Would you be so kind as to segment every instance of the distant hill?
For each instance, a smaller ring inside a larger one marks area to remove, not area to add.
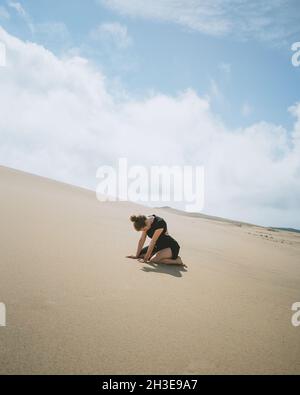
[[[170,207],[168,206],[165,206],[161,207],[157,207],[157,208],[170,211],[171,212],[176,214],[181,215],[192,217],[200,218],[217,221],[229,223],[239,226],[245,225],[250,226],[260,226],[258,225],[257,225],[241,221],[223,218],[223,217],[214,216],[200,213],[192,212],[188,212]]]
[[[293,228],[263,226],[235,220],[223,218],[224,217],[213,216],[205,214],[193,212],[187,212],[167,206],[162,206],[164,207],[158,207],[158,208],[170,211],[171,212],[176,214],[181,215],[192,217],[207,219],[211,220],[224,222],[233,224],[237,226],[247,225],[248,226],[257,226],[263,228],[267,228],[268,230],[279,231],[286,231],[300,233],[300,230]]]
[[[275,227],[272,229],[279,230],[293,232],[300,233],[300,230],[299,229],[291,228],[277,227]]]

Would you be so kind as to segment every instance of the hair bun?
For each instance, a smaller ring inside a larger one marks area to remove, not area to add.
[[[144,215],[132,215],[131,214],[130,219],[133,223],[135,229],[138,231],[142,230],[144,227],[145,229],[147,217]]]

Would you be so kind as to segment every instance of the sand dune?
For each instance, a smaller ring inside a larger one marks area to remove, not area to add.
[[[0,301],[7,305],[7,327],[0,327],[0,373],[37,374],[192,374],[251,373],[300,374],[300,328],[291,325],[291,305],[300,299],[300,234],[188,215],[181,215],[168,209],[149,209],[130,203],[100,203],[93,192],[0,166],[1,247],[0,252]],[[135,252],[138,235],[128,220],[129,215],[136,212],[155,213],[167,219],[170,234],[178,240],[182,247],[180,254],[188,267],[146,264],[124,258],[126,254]]]

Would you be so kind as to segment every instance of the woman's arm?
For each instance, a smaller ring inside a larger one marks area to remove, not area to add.
[[[147,235],[146,231],[143,231],[141,236],[139,240],[136,254],[136,257],[139,257],[141,251],[144,245]]]
[[[147,252],[144,258],[144,261],[148,261],[150,258],[155,245],[157,240],[163,231],[165,229],[161,228],[156,230],[155,231],[153,235],[152,239],[147,250]]]
[[[147,235],[145,231],[143,231],[138,243],[138,245],[136,255],[128,255],[126,256],[127,258],[138,259],[141,251],[145,242]]]

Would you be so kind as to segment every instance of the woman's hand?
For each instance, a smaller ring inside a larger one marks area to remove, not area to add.
[[[139,258],[138,261],[142,263],[147,263],[151,260],[144,258]]]
[[[134,255],[127,255],[126,258],[134,259],[138,259],[138,256]]]

